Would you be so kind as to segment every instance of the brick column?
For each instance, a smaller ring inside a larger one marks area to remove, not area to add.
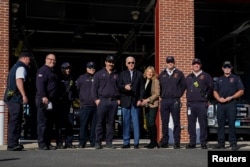
[[[156,44],[156,67],[159,72],[165,68],[166,58],[169,54],[170,55],[174,56],[176,61],[176,67],[184,72],[185,76],[191,71],[191,62],[194,56],[194,0],[158,0],[156,5],[155,30],[156,38],[155,36]],[[187,129],[186,104],[186,100],[185,93],[181,100],[182,101],[181,118],[181,124],[182,128],[181,135],[181,143],[189,143],[189,137]],[[160,125],[159,131],[160,137],[162,133]]]
[[[0,100],[3,100],[3,95],[6,87],[6,83],[7,77],[9,70],[9,0],[1,0],[0,3],[0,62],[1,66],[0,71]],[[7,141],[7,111],[5,108],[5,133],[4,131],[5,137],[4,136],[5,142],[6,145]]]

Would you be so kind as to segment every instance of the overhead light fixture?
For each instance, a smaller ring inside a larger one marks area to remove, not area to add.
[[[12,3],[12,13],[16,14],[17,13],[18,13],[20,5],[17,3]]]
[[[131,13],[133,20],[138,20],[140,12],[138,11],[132,11]]]
[[[82,34],[80,33],[75,33],[74,36],[75,39],[82,39]]]
[[[77,26],[75,29],[74,34],[74,38],[77,39],[82,39],[83,31],[83,26]]]

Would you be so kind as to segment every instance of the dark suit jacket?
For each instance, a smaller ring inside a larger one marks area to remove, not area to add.
[[[137,70],[134,70],[133,73],[133,77],[131,82],[130,70],[126,70],[121,72],[119,77],[118,84],[119,89],[121,94],[121,100],[120,98],[121,106],[121,107],[126,108],[133,106],[131,105],[136,106],[137,101],[143,99],[144,91],[144,82],[142,73]],[[130,91],[125,90],[125,85],[127,84],[131,84],[132,86],[132,90]]]

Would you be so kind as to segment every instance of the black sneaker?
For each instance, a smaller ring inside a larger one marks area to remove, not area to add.
[[[208,148],[206,144],[201,144],[201,149],[208,149]]]
[[[50,150],[49,147],[45,146],[39,146],[39,150]]]
[[[168,144],[166,143],[161,143],[160,146],[162,148],[168,148]]]
[[[57,145],[56,148],[57,149],[64,149],[64,147],[61,143],[61,145]]]
[[[9,146],[7,147],[7,151],[20,151],[24,149],[23,145],[17,145],[15,146]]]
[[[213,148],[214,149],[225,149],[225,145],[223,144],[216,144],[218,145],[214,145]]]
[[[116,147],[111,143],[107,143],[105,148],[112,149],[116,149]]]
[[[79,148],[85,148],[87,146],[83,144],[79,144],[78,147]],[[95,145],[94,143],[94,145],[93,148]]]
[[[49,151],[50,150],[56,150],[57,148],[57,147],[51,144],[48,146]]]
[[[233,144],[232,143],[231,150],[234,151],[238,150],[237,144]]]
[[[102,147],[101,143],[95,143],[95,149],[102,149]]]
[[[67,144],[63,147],[67,149],[68,148],[72,148],[70,149],[76,148],[73,144],[69,143],[70,144]]]
[[[151,149],[155,148],[159,148],[159,144],[156,142],[150,142],[152,143],[148,144],[146,148]]]
[[[130,148],[130,144],[126,144],[128,145],[124,145],[120,148],[125,149]]]
[[[135,144],[137,145],[134,145],[134,149],[139,149],[139,144]]]
[[[174,144],[174,149],[180,149],[180,145],[181,144],[178,143]]]
[[[187,146],[186,144],[186,149],[192,149],[196,148],[196,145],[194,144],[188,144]]]
[[[91,143],[90,146],[91,147],[95,147],[95,143]]]

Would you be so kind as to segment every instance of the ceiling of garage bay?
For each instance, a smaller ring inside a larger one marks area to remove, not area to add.
[[[79,53],[95,54],[142,55],[148,57],[154,56],[154,9],[156,0],[60,0],[11,0],[12,36],[12,48],[18,47],[18,41],[22,40],[27,49],[37,52],[44,52]],[[196,56],[205,60],[208,59],[210,54],[218,54],[218,48],[224,48],[219,50],[230,52],[232,48],[232,39],[237,38],[236,43],[241,43],[241,47],[245,47],[249,42],[250,37],[249,33],[250,1],[238,0],[198,0],[194,2],[195,6],[195,40]],[[13,11],[15,4],[19,5],[17,13]],[[139,13],[138,19],[133,18],[133,13]]]
[[[11,2],[20,5],[18,13],[13,15],[14,20],[13,22],[14,28],[17,28],[15,33],[20,35],[15,37],[21,38],[20,33],[25,35],[27,42],[32,49],[37,51],[48,50],[66,52],[70,52],[106,54],[112,54],[116,53],[121,54],[140,54],[144,53],[151,54],[154,50],[154,16],[153,12],[155,1],[149,0],[84,0],[70,0],[20,0]],[[138,19],[134,16],[138,13]]]

